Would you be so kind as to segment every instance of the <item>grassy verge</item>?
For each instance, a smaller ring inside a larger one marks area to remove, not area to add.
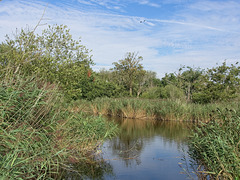
[[[189,141],[189,153],[192,158],[201,165],[198,172],[203,177],[210,177],[210,179],[240,179],[240,138],[239,134],[240,130],[240,116],[234,111],[229,110],[221,111],[219,109],[219,116],[213,117],[211,121],[207,123],[202,123],[196,128],[192,134]]]
[[[79,163],[91,164],[94,160],[94,153],[103,140],[113,135],[116,129],[116,125],[106,122],[103,118],[97,117],[87,116],[81,113],[74,113],[68,111],[62,96],[59,92],[57,86],[52,84],[46,83],[35,77],[24,77],[18,73],[1,77],[0,88],[0,179],[58,179],[62,172],[73,170],[73,165]]]
[[[178,100],[153,100],[133,98],[127,99],[129,98],[120,98],[116,99],[108,98],[97,98],[91,102],[85,101],[80,101],[74,104],[72,110],[77,111],[84,111],[95,114],[102,114],[112,116],[116,116],[128,118],[149,118],[161,120],[167,120],[190,121],[210,121],[212,112],[216,110],[217,108],[221,109],[225,109],[226,107],[231,108],[239,109],[239,105],[236,101],[236,103],[208,104],[204,105],[200,104],[194,104],[188,103]]]

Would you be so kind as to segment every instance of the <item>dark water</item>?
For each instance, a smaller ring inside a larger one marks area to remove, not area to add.
[[[117,121],[121,129],[120,133],[116,138],[106,141],[103,145],[102,152],[103,150],[103,159],[108,160],[106,161],[112,168],[110,174],[105,173],[101,179],[106,179],[141,180],[152,179],[175,180],[189,179],[188,175],[184,173],[188,166],[189,160],[187,156],[187,150],[186,139],[189,132],[190,126],[189,124],[180,122],[159,122],[151,120],[142,120],[125,119]],[[191,173],[191,179],[195,179],[194,175]]]
[[[124,119],[120,120],[114,120],[119,124],[120,132],[118,136],[105,142],[99,152],[96,163],[84,164],[80,164],[76,167],[81,174],[81,175],[72,172],[68,173],[65,179],[71,180],[76,179],[97,179],[110,180],[114,179],[121,180],[177,180],[193,179],[197,179],[189,166],[189,159],[187,155],[187,148],[186,139],[191,128],[191,124],[180,122],[162,122],[150,120],[143,120]]]

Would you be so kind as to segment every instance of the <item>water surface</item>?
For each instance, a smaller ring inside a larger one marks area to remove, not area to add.
[[[183,169],[186,169],[186,162],[188,164],[186,139],[189,132],[189,124],[181,122],[163,122],[148,120],[120,119],[122,120],[116,120],[121,130],[120,134],[116,137],[105,142],[102,148],[103,158],[111,167],[111,173],[104,173],[102,179],[115,179],[132,180],[136,179],[140,180],[153,179],[173,180],[171,179],[182,180],[189,179]]]

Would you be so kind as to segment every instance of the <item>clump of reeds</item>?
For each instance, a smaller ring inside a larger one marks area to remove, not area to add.
[[[47,173],[53,173],[58,170],[57,162],[54,157],[60,155],[50,144],[53,142],[51,137],[55,130],[56,120],[53,116],[58,116],[58,112],[53,108],[53,104],[60,100],[56,91],[56,87],[44,83],[33,77],[23,78],[20,74],[8,76],[11,78],[1,78],[0,91],[0,101],[1,107],[0,112],[1,116],[0,123],[0,139],[1,143],[0,148],[0,176],[3,177],[13,179],[22,179],[20,178],[30,179],[38,176],[44,178]]]
[[[239,109],[238,107],[238,103],[222,103],[218,104],[214,103],[210,104],[200,104],[188,103],[184,101],[176,100],[166,100],[158,99],[154,100],[135,98],[119,98],[115,99],[111,98],[98,98],[90,102],[82,101],[75,104],[74,105],[77,110],[78,106],[80,110],[82,106],[86,108],[88,112],[92,112],[94,114],[102,114],[112,116],[117,116],[127,118],[131,118],[135,119],[142,118],[146,118],[162,120],[190,121],[195,122],[202,121],[206,122],[210,120],[212,111],[216,110],[216,108],[223,109],[226,107],[231,108],[235,108]]]
[[[222,111],[218,110],[218,115],[213,115],[212,119],[207,123],[203,123],[196,127],[189,140],[189,152],[190,156],[200,164],[204,168],[198,168],[203,170],[200,169],[198,173],[206,175],[213,179],[240,179],[240,140],[239,136],[240,128],[240,117],[235,110],[226,110]]]
[[[116,126],[106,121],[99,117],[88,117],[80,113],[76,114],[68,111],[63,97],[59,92],[57,86],[53,84],[47,83],[34,76],[28,77],[20,73],[11,73],[10,75],[2,74],[0,85],[0,177],[4,179],[54,179],[58,178],[62,171],[72,169],[71,164],[84,163],[91,163],[96,149],[104,139],[114,134]]]

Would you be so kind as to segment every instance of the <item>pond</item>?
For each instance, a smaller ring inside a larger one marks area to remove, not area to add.
[[[100,152],[97,163],[89,165],[80,164],[78,167],[82,175],[80,176],[71,172],[68,174],[66,179],[70,180],[75,179],[97,179],[110,180],[114,179],[121,180],[147,180],[145,179],[152,180],[158,179],[169,180],[174,180],[197,179],[192,170],[190,167],[190,160],[187,154],[187,145],[186,140],[192,125],[191,123],[178,122],[174,121],[158,121],[146,119],[147,120],[125,119],[118,119],[113,121],[119,124],[120,132],[116,137],[104,142],[103,145],[99,151]]]
[[[102,147],[103,157],[112,167],[112,174],[105,174],[103,179],[122,179],[126,180],[141,179],[159,179],[170,180],[174,179],[178,180],[185,179],[189,179],[184,169],[187,169],[189,164],[189,159],[187,155],[187,150],[186,139],[190,129],[190,124],[188,123],[168,121],[161,122],[152,120],[119,119],[115,121],[119,124],[121,130],[120,134],[116,137],[105,142]],[[190,178],[195,179],[195,177],[192,173]]]

